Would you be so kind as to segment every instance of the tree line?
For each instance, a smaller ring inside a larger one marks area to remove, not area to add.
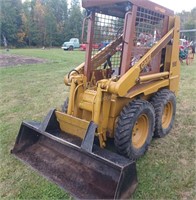
[[[5,45],[6,42],[8,46],[22,47],[29,46],[60,46],[64,41],[68,40],[72,37],[80,38],[82,30],[82,24],[84,16],[80,6],[79,0],[72,0],[69,7],[67,0],[27,0],[23,2],[23,4],[21,0],[0,0],[1,12],[0,18],[1,28],[1,46]]]
[[[183,11],[180,13],[178,13],[176,14],[180,16],[181,24],[181,30],[187,30],[196,29],[196,7],[195,7],[191,10],[191,12]],[[196,41],[196,32],[186,32],[188,33],[183,33],[182,32],[181,37],[191,41]]]
[[[67,0],[27,0],[23,2],[20,0],[0,0],[0,9],[1,41],[1,46],[7,45],[15,47],[38,46],[61,46],[63,42],[68,40],[73,37],[81,38],[82,30],[82,24],[84,17],[84,13],[81,9],[79,0],[71,0],[71,4],[69,7]],[[181,13],[177,13],[181,18],[181,29],[196,29],[196,8],[193,8],[191,12],[187,12],[183,11]],[[184,33],[184,37],[192,40],[196,40],[195,32],[191,33]]]

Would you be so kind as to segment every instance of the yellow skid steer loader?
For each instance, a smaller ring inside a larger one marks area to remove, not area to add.
[[[82,199],[110,199],[129,198],[135,189],[137,184],[136,165],[134,161],[145,153],[153,137],[163,137],[168,134],[173,125],[176,111],[176,96],[178,89],[180,72],[179,59],[179,18],[174,15],[173,11],[149,1],[125,0],[82,0],[82,4],[86,11],[86,16],[84,20],[82,37],[86,45],[86,53],[85,62],[69,72],[63,80],[70,88],[69,98],[65,100],[62,110],[52,109],[41,123],[32,121],[22,123],[14,148],[11,152],[18,158],[28,164],[50,180],[54,182],[77,198]],[[92,49],[95,44],[99,44],[99,49]]]

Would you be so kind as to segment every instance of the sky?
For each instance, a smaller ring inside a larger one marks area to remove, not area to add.
[[[195,6],[196,8],[196,1],[194,0],[150,0],[152,1],[163,6],[168,8],[172,10],[174,10],[174,12],[180,12],[184,10],[187,11],[191,11]]]

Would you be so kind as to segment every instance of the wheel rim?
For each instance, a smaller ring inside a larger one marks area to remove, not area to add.
[[[148,117],[144,114],[142,114],[135,123],[134,128],[133,126],[132,137],[132,143],[134,148],[138,148],[137,149],[142,147],[146,141],[148,135],[149,127],[149,122]]]
[[[164,129],[168,128],[171,122],[173,113],[173,107],[171,102],[169,102],[165,105],[162,117],[162,126]]]

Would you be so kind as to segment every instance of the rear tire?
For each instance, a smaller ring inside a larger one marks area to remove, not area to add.
[[[70,46],[68,50],[71,51],[73,51],[74,47],[72,46]]]
[[[175,116],[176,110],[176,98],[174,94],[174,93],[167,89],[162,89],[162,90],[156,93],[153,97],[151,101],[152,104],[155,110],[155,129],[154,136],[157,137],[161,138],[168,134],[172,128],[174,123]]]
[[[153,134],[154,130],[155,118],[154,109],[152,105],[148,102],[144,100],[134,100],[125,106],[121,112],[118,119],[116,128],[115,133],[114,141],[117,151],[121,154],[131,159],[136,159],[142,156],[146,151],[152,139]]]

